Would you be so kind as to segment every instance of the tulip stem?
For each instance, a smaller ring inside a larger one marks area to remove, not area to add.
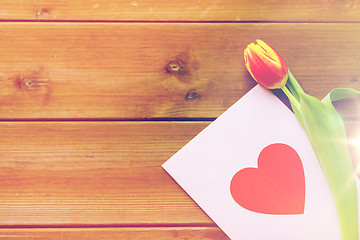
[[[288,98],[289,100],[292,104],[292,106],[296,108],[298,112],[299,110],[299,113],[301,108],[299,102],[297,100],[291,93],[287,88],[288,87],[284,86],[281,88],[282,90]]]

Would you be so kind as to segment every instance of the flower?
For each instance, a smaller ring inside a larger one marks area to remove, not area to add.
[[[285,62],[281,56],[272,48],[264,42],[258,39],[255,41],[258,43],[250,43],[244,51],[244,55],[245,63],[247,69],[257,83],[269,89],[282,89],[285,94],[289,99],[292,106],[296,111],[300,111],[301,107],[298,100],[294,98],[294,97],[285,85],[286,85],[288,78],[292,76]]]
[[[282,88],[286,84],[288,77],[288,70],[287,66],[285,62],[279,54],[272,48],[264,42],[257,39],[255,43],[250,43],[244,51],[244,55],[245,63],[247,69],[252,76],[256,82],[265,87],[271,89]]]

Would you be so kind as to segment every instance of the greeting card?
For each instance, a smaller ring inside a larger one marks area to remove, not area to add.
[[[258,84],[166,162],[162,166],[173,178],[225,233],[232,239],[328,239],[341,239],[341,231],[334,201],[328,184],[304,129],[291,111],[274,95],[268,90]]]

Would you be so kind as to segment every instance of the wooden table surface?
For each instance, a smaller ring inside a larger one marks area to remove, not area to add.
[[[243,51],[247,44],[259,38],[273,46],[283,57],[302,86],[310,94],[321,99],[334,87],[351,87],[360,90],[360,0],[276,0],[272,1],[198,0],[169,1],[161,0],[95,0],[49,1],[0,0],[0,138],[0,239],[229,239],[216,225],[190,198],[161,167],[163,163],[256,84],[244,68]],[[346,121],[350,140],[360,138],[360,98],[340,103],[336,105]],[[353,147],[355,156],[359,148]]]

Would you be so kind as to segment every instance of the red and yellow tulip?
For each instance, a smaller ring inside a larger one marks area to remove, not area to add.
[[[244,56],[246,68],[255,80],[257,82],[261,85],[267,88],[271,89],[282,88],[286,84],[288,77],[288,69],[286,64],[282,57],[272,48],[264,42],[260,40],[256,40],[256,43],[250,43],[247,47],[244,52]]]

